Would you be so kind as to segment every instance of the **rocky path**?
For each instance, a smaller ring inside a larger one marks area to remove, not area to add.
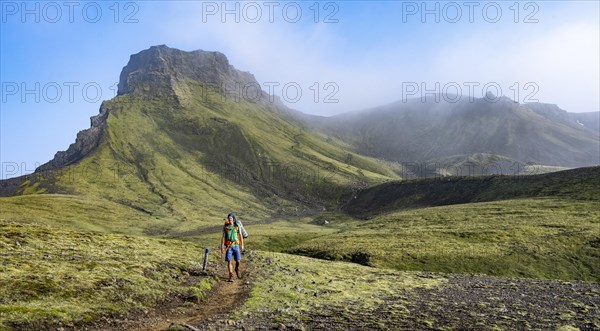
[[[163,301],[156,308],[135,312],[121,317],[109,318],[103,318],[95,323],[83,328],[60,328],[64,331],[78,330],[97,331],[139,331],[192,330],[203,329],[195,327],[204,323],[212,323],[218,320],[225,324],[230,320],[230,315],[244,303],[249,296],[253,282],[252,271],[253,267],[244,262],[241,266],[242,279],[237,279],[234,274],[234,282],[228,282],[228,274],[225,261],[209,262],[209,273],[199,272],[189,276],[186,282],[190,284],[194,284],[207,277],[214,277],[216,282],[203,298],[192,296],[174,296]]]
[[[169,329],[190,330],[195,330],[195,326],[207,321],[222,320],[226,323],[229,319],[229,315],[242,305],[248,297],[250,293],[252,285],[249,275],[251,268],[242,263],[242,279],[238,279],[234,276],[234,282],[228,282],[228,276],[224,264],[219,266],[220,268],[216,283],[203,300],[189,309],[171,309],[142,320],[135,326],[126,330],[143,331],[161,331]]]

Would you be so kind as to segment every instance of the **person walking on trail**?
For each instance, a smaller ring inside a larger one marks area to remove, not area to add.
[[[223,235],[221,241],[221,253],[225,255],[225,259],[228,263],[229,278],[228,281],[232,283],[233,279],[232,260],[235,260],[236,265],[235,267],[236,277],[241,278],[240,268],[241,252],[244,248],[244,240],[239,226],[235,225],[234,216],[230,213],[223,229]]]

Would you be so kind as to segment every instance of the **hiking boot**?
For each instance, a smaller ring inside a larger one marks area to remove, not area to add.
[[[229,273],[229,277],[228,282],[233,282],[233,273]]]
[[[241,276],[241,274],[239,270],[239,269],[236,268],[235,271],[238,279],[239,279],[243,278]]]

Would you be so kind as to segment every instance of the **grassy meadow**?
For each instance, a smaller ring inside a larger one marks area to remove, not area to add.
[[[482,274],[497,276],[571,280],[600,281],[600,203],[595,201],[546,198],[520,199],[444,206],[407,210],[380,215],[367,220],[356,218],[340,213],[319,214],[309,217],[277,219],[265,224],[247,224],[250,236],[246,241],[247,247],[269,251],[298,254],[325,260],[347,261],[380,268],[407,271],[427,271],[432,272]],[[217,246],[220,236],[217,228],[212,232],[185,238],[209,247]]]
[[[337,212],[296,217],[283,215],[258,222],[247,220],[246,225],[250,234],[245,246],[251,250],[262,250],[244,258],[252,267],[251,276],[255,277],[253,293],[235,320],[252,322],[259,329],[267,323],[294,325],[294,319],[310,327],[339,329],[355,324],[367,329],[385,329],[391,326],[427,330],[445,325],[462,326],[457,320],[444,320],[444,314],[436,314],[439,297],[459,289],[500,291],[506,287],[517,291],[550,293],[558,287],[570,301],[554,303],[561,309],[572,312],[564,322],[548,316],[553,326],[600,325],[594,318],[597,308],[587,300],[597,300],[599,294],[593,284],[599,282],[600,240],[600,204],[596,201],[543,197],[432,207],[391,212],[364,219]],[[218,246],[222,216],[208,227],[180,234],[177,238],[153,238],[133,229],[129,235],[108,233],[114,229],[127,231],[127,219],[141,228],[160,225],[161,220],[132,209],[103,204],[84,196],[44,195],[3,198],[0,238],[3,261],[1,267],[2,297],[0,319],[5,330],[17,326],[32,329],[54,325],[77,326],[106,317],[118,317],[123,312],[140,312],[155,306],[168,296],[201,297],[214,281],[213,277],[191,277],[202,248]],[[525,316],[512,316],[514,320],[496,321],[499,330],[509,330],[519,321],[536,320],[528,330],[546,322]],[[478,308],[492,314],[498,294],[491,295],[471,310],[475,315]],[[95,224],[78,217],[79,209],[99,215]],[[485,325],[485,320],[476,315],[470,328]],[[488,285],[472,289],[474,280]],[[532,303],[522,302],[526,316]],[[212,268],[218,272],[221,265],[213,262]],[[444,304],[451,304],[453,298],[445,298]],[[583,288],[568,293],[572,286]],[[415,315],[415,309],[426,315]]]
[[[466,204],[400,211],[377,216],[367,220],[353,220],[349,222],[333,219],[329,226],[338,230],[335,234],[324,235],[305,241],[286,250],[288,252],[326,259],[351,261],[377,267],[404,270],[432,271],[450,273],[482,273],[486,275],[573,280],[600,281],[600,202],[542,198]]]
[[[0,223],[0,252],[2,259],[0,265],[0,330],[19,329],[36,330],[63,327],[80,327],[101,318],[126,318],[131,314],[141,314],[153,308],[166,298],[178,296],[194,301],[203,297],[215,281],[212,277],[193,276],[198,269],[197,264],[201,258],[201,248],[191,243],[145,237],[70,231],[40,223],[14,222],[2,219]]]

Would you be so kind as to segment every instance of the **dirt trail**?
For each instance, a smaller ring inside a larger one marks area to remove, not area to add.
[[[207,300],[201,304],[202,306],[197,312],[197,314],[178,318],[173,318],[173,322],[185,323],[194,326],[209,319],[218,318],[225,318],[233,311],[244,303],[250,292],[251,287],[250,282],[243,278],[234,280],[234,282],[227,282],[228,277],[224,275],[220,277],[208,296]],[[154,330],[164,330],[169,326],[169,322]]]
[[[117,330],[145,331],[164,331],[172,324],[186,325],[195,326],[209,320],[223,319],[227,319],[230,313],[234,311],[242,305],[249,296],[252,286],[250,271],[252,267],[243,262],[241,268],[242,278],[240,279],[234,276],[234,282],[228,282],[228,277],[225,264],[220,264],[219,269],[217,283],[213,285],[212,289],[208,292],[207,297],[198,304],[190,308],[183,308],[179,305],[156,312],[150,316],[137,321],[126,327]]]

